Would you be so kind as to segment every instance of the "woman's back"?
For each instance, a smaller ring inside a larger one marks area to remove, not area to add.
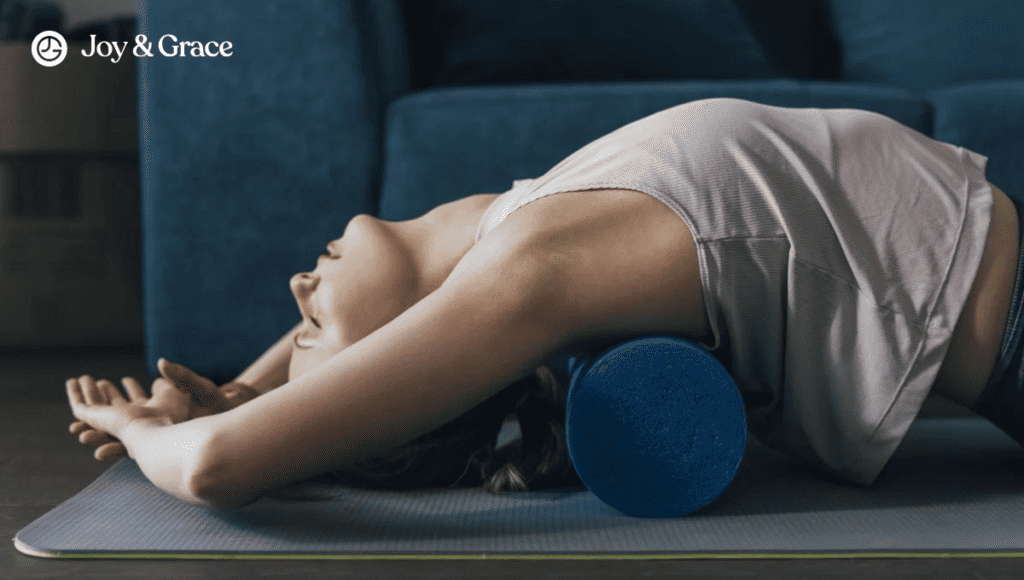
[[[641,119],[587,145],[535,180],[524,180],[488,208],[477,234],[482,237],[512,211],[552,194],[572,190],[617,189],[642,191],[664,202],[687,223],[696,243],[714,350],[751,400],[771,401],[751,411],[751,429],[762,441],[862,483],[872,482],[895,449],[932,386],[979,267],[988,232],[993,193],[984,176],[985,158],[975,153],[935,141],[884,116],[862,110],[779,108],[733,99],[690,102]]]

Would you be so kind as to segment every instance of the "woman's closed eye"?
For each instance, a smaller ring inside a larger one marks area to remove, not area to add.
[[[324,260],[337,260],[341,258],[340,254],[336,253],[330,253],[330,252],[326,255],[322,254],[318,256],[317,264],[318,266]],[[327,249],[330,250],[330,248]]]
[[[339,247],[338,240],[333,240],[327,244],[326,249],[329,257],[333,258],[337,258],[341,256],[341,252]]]

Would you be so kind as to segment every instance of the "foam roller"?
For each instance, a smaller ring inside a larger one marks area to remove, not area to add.
[[[635,339],[615,345],[594,357],[569,357],[570,382],[567,397],[566,434],[569,456],[582,481],[600,500],[624,514],[637,517],[681,517],[710,504],[732,483],[746,449],[747,423],[741,394],[725,368],[704,349],[692,342],[677,337],[655,336]]]

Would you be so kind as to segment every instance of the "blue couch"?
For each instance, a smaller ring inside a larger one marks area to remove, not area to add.
[[[231,41],[235,47],[230,58],[140,58],[140,89],[144,295],[147,360],[153,373],[158,355],[180,362],[220,382],[231,378],[300,319],[287,285],[292,273],[312,268],[325,243],[340,234],[350,216],[368,212],[392,220],[414,217],[440,203],[474,193],[505,191],[514,179],[537,176],[588,141],[647,114],[694,99],[729,96],[782,106],[859,108],[880,112],[935,138],[970,148],[989,157],[988,179],[1020,200],[1024,193],[1024,3],[993,0],[331,0],[150,0],[139,4],[140,32],[155,40],[168,33],[182,40]]]

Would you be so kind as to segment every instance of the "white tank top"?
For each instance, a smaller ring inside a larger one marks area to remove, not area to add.
[[[796,109],[767,106],[736,99],[710,99],[680,105],[633,122],[583,147],[539,178],[516,181],[485,210],[476,232],[478,240],[503,222],[512,211],[553,193],[598,189],[631,189],[660,199],[686,222],[695,238],[708,318],[715,342],[706,346],[724,363],[745,395],[759,393],[766,403],[748,412],[750,429],[761,442],[863,485],[873,482],[899,444],[933,384],[980,263],[991,219],[993,192],[984,175],[985,156],[931,139],[880,114],[850,109]]]

